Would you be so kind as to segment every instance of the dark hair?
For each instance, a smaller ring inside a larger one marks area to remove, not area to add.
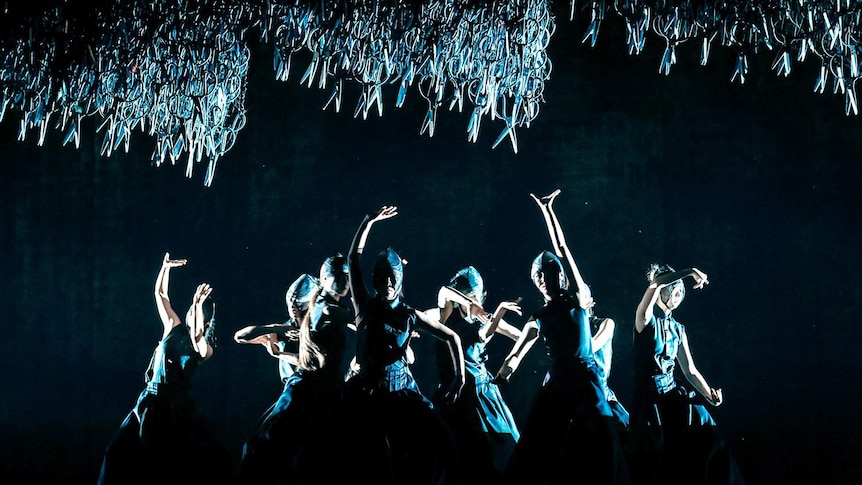
[[[202,308],[204,319],[204,337],[205,339],[211,347],[215,348],[217,343],[216,330],[216,321],[215,314],[216,306],[215,301],[211,298],[207,298],[202,304]]]
[[[655,278],[664,274],[672,273],[676,270],[669,265],[665,264],[651,263],[646,272],[646,277],[649,282],[652,282]]]
[[[484,304],[485,296],[486,293],[483,279],[479,272],[471,265],[461,269],[450,279],[449,286],[457,291],[467,295],[472,294],[480,304]]]
[[[375,290],[377,289],[377,281],[386,278],[392,278],[394,282],[397,293],[401,294],[403,283],[403,267],[406,263],[395,250],[390,247],[380,252],[374,266],[372,276],[374,282]]]
[[[539,273],[548,274],[554,273],[558,274],[560,279],[559,288],[563,293],[567,290],[569,285],[568,278],[561,261],[556,255],[548,251],[542,251],[533,261],[531,269],[531,277],[534,283],[538,287],[538,277]]]
[[[326,258],[320,269],[319,276],[320,280],[326,277],[336,277],[337,275],[349,273],[348,264],[345,256],[340,253],[335,253]]]
[[[311,296],[319,287],[319,282],[317,278],[308,274],[302,274],[295,280],[290,285],[285,294],[285,300],[288,310],[293,306],[296,306],[302,314],[307,312],[312,302]]]

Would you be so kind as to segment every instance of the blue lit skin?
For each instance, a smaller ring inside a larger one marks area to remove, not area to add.
[[[685,287],[681,280],[690,276],[695,282],[693,289],[701,289],[709,283],[707,275],[695,267],[680,271],[672,271],[656,276],[650,276],[650,283],[645,292],[636,312],[635,329],[638,333],[642,333],[646,327],[654,322],[652,306],[657,305],[671,319],[670,315],[682,302],[685,295]],[[686,379],[712,406],[719,406],[723,401],[722,388],[712,388],[696,367],[689,346],[688,338],[684,335],[680,341],[680,351],[677,356],[679,367]]]

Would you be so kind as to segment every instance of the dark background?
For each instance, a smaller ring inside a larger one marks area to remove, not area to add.
[[[0,477],[4,483],[94,481],[106,446],[143,387],[143,373],[161,332],[152,287],[165,250],[190,262],[172,273],[171,293],[175,307],[184,313],[197,282],[211,282],[219,305],[219,347],[195,377],[194,397],[238,460],[243,439],[281,390],[275,363],[261,348],[234,344],[230,336],[241,326],[285,319],[284,290],[299,273],[315,272],[328,253],[346,250],[363,215],[385,204],[398,205],[400,215],[374,226],[364,261],[369,269],[376,251],[390,244],[406,258],[406,301],[419,308],[434,306],[436,291],[457,269],[470,263],[482,271],[489,289],[489,306],[522,295],[525,313],[542,305],[528,275],[532,258],[550,245],[541,215],[528,194],[564,190],[555,204],[573,253],[598,303],[597,312],[617,320],[612,386],[625,404],[632,398],[631,339],[633,313],[645,287],[644,272],[651,261],[698,267],[710,276],[708,288],[690,292],[675,316],[687,326],[696,363],[711,385],[724,388],[725,404],[711,410],[751,484],[849,484],[862,482],[859,401],[860,245],[861,119],[844,115],[842,95],[812,93],[819,64],[810,59],[785,78],[770,72],[771,52],[754,56],[745,85],[729,82],[735,54],[716,47],[708,67],[699,66],[697,45],[682,45],[670,77],[657,73],[663,46],[654,36],[641,56],[628,56],[620,19],[608,18],[595,49],[579,43],[585,20],[560,19],[549,49],[554,66],[540,114],[531,127],[518,130],[518,154],[506,142],[491,148],[503,124],[484,120],[478,143],[466,142],[467,113],[440,112],[435,137],[418,135],[425,104],[414,90],[400,109],[394,107],[395,88],[386,92],[384,117],[352,118],[358,93],[347,94],[341,113],[320,110],[328,93],[297,84],[307,62],[296,58],[290,82],[274,81],[270,45],[254,43],[246,105],[249,120],[232,151],[220,160],[212,187],[203,187],[204,165],[197,166],[193,179],[184,178],[185,161],[156,168],[149,163],[153,140],[136,131],[130,152],[98,157],[101,136],[90,119],[79,149],[62,145],[57,130],[38,148],[34,131],[22,142],[16,140],[20,112],[9,112],[0,127],[0,243],[3,305],[0,418]],[[522,420],[544,372],[543,349],[538,345],[503,391],[518,420]],[[426,392],[434,390],[434,362],[427,337],[416,342],[416,375]],[[495,370],[511,345],[501,337],[492,342],[490,367]]]

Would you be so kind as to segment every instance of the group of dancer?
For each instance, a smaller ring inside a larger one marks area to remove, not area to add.
[[[244,444],[238,469],[196,412],[188,391],[195,368],[212,355],[214,308],[207,283],[200,284],[183,323],[171,307],[168,292],[169,269],[186,264],[165,254],[154,292],[165,331],[146,372],[147,386],[106,450],[99,479],[100,485],[157,482],[163,483],[300,484],[356,481],[389,484],[562,484],[566,483],[663,484],[743,483],[734,458],[701,399],[716,407],[722,403],[722,390],[710,387],[694,365],[684,327],[671,316],[685,296],[684,279],[691,277],[697,290],[708,284],[707,275],[695,268],[677,271],[666,265],[650,265],[647,287],[636,312],[633,328],[636,388],[631,416],[608,385],[616,323],[594,315],[595,301],[571,253],[553,206],[559,190],[543,198],[532,195],[546,223],[554,251],[542,251],[532,263],[531,279],[546,303],[519,328],[503,318],[507,311],[521,316],[520,299],[500,302],[493,312],[485,311],[486,292],[481,274],[472,265],[461,269],[437,293],[437,307],[421,310],[408,305],[403,298],[404,262],[393,248],[382,250],[373,266],[370,291],[365,285],[361,258],[373,225],[396,216],[397,207],[385,206],[363,218],[345,258],[340,252],[325,258],[318,275],[302,274],[290,286],[286,295],[288,321],[244,327],[233,335],[237,343],[262,345],[277,360],[284,391],[263,415]],[[517,423],[498,386],[508,380],[540,336],[551,364],[521,427]],[[414,378],[411,340],[420,333],[435,337],[439,383],[434,393],[425,396]],[[514,341],[498,372],[486,369],[488,341],[497,333]],[[677,365],[694,391],[673,376]]]

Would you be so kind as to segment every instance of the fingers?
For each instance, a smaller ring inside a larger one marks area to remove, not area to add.
[[[723,401],[723,396],[722,389],[711,388],[710,393],[709,400],[711,404],[715,406],[719,406]]]
[[[709,282],[707,274],[696,268],[693,268],[693,272],[692,277],[696,280],[696,284],[693,288],[699,289],[704,287],[704,286],[709,284]]]
[[[561,193],[561,189],[557,189],[550,194],[542,197],[538,197],[534,194],[530,192],[530,195],[538,204],[543,205],[548,205],[552,204],[555,198]]]
[[[169,252],[166,252],[163,259],[163,267],[171,268],[185,265],[188,261],[185,259],[171,259]]]
[[[387,219],[396,216],[398,212],[396,206],[383,206],[374,216],[371,220],[376,221]]]
[[[397,214],[397,206],[383,206],[381,209],[380,213],[389,217],[393,216]]]
[[[515,302],[505,302],[501,303],[501,305],[505,310],[513,312],[519,315],[522,315],[522,311],[519,305]]]
[[[544,201],[546,201],[547,205],[551,205],[556,197],[561,193],[561,189],[558,188],[551,193],[541,199]]]
[[[208,283],[202,283],[198,285],[195,296],[195,303],[202,303],[211,293],[213,289]]]

